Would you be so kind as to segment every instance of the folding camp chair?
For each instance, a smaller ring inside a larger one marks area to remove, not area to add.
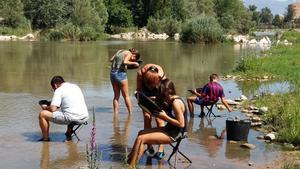
[[[168,163],[170,164],[170,160],[175,153],[175,162],[174,166],[176,167],[177,163],[177,153],[181,154],[189,163],[192,163],[192,161],[185,155],[179,150],[179,146],[182,140],[182,139],[187,138],[187,135],[185,134],[179,138],[175,143],[176,143],[175,146],[171,143],[170,144],[170,145],[173,149],[171,154],[170,155],[168,159]]]
[[[208,101],[210,102],[204,102],[206,103],[202,104],[207,110],[206,117],[208,116],[209,118],[212,114],[214,117],[220,117],[216,115],[215,115],[212,110],[213,110],[213,108],[217,103],[218,102],[214,102]]]
[[[79,142],[80,140],[80,139],[77,134],[79,131],[83,126],[81,125],[86,125],[89,123],[87,121],[82,123],[76,122],[72,122],[68,125],[68,129],[69,127],[73,129],[72,130],[71,138],[75,136]]]

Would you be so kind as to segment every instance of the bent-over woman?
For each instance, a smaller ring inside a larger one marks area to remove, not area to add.
[[[150,63],[145,65],[138,71],[137,78],[136,91],[138,92],[142,92],[147,96],[154,100],[155,100],[158,93],[158,87],[160,83],[163,79],[166,79],[166,76],[162,67],[156,64],[155,64]],[[152,146],[149,143],[147,147],[147,152],[148,156],[158,158],[156,159],[161,159],[164,155],[163,151],[164,151],[163,145],[159,145],[157,153],[155,153],[155,151]],[[152,127],[151,124],[152,116],[150,112],[147,112],[143,110],[144,124],[144,129],[148,129]],[[158,128],[159,127],[164,127],[165,124],[164,121],[158,118],[155,118],[156,123]]]
[[[120,50],[116,53],[114,55],[110,60],[111,62],[111,69],[110,76],[112,87],[113,87],[114,95],[113,103],[114,115],[118,115],[118,101],[120,96],[120,92],[121,92],[124,99],[129,114],[133,113],[132,112],[131,100],[130,100],[128,92],[127,68],[127,65],[130,65],[134,67],[138,68],[139,64],[136,61],[140,58],[140,54],[139,53],[136,49],[132,48],[128,50]]]

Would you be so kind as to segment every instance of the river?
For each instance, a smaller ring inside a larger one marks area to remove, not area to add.
[[[51,124],[50,131],[51,142],[35,142],[41,135],[38,120],[38,113],[40,109],[38,101],[42,99],[51,99],[50,79],[55,75],[62,75],[66,81],[78,84],[83,91],[90,114],[95,110],[96,120],[96,139],[101,155],[101,168],[122,168],[126,150],[131,148],[138,131],[143,128],[143,117],[134,97],[136,70],[129,70],[128,74],[130,95],[133,102],[133,115],[128,117],[125,105],[122,96],[120,100],[120,113],[118,118],[113,117],[112,101],[113,93],[109,77],[110,66],[109,59],[118,49],[128,49],[133,47],[139,50],[144,63],[156,63],[163,67],[168,77],[174,81],[178,94],[184,98],[190,94],[186,90],[204,85],[208,80],[208,76],[212,73],[217,73],[224,76],[231,71],[238,60],[253,50],[243,48],[238,45],[193,45],[170,41],[115,41],[79,42],[0,42],[0,159],[1,168],[10,169],[24,168],[35,169],[79,168],[86,165],[86,146],[89,142],[92,120],[78,132],[81,140],[65,143],[64,138],[65,126]],[[242,114],[237,110],[231,113],[225,111],[219,112],[214,108],[216,115],[221,113],[222,117],[208,119],[195,117],[194,119],[189,119],[189,125],[188,138],[184,139],[179,148],[194,162],[190,165],[179,161],[178,168],[197,168],[204,169],[208,168],[225,169],[254,168],[249,163],[257,167],[273,161],[280,155],[280,147],[275,144],[267,144],[255,138],[261,133],[250,129],[248,142],[256,145],[256,149],[252,150],[239,148],[239,144],[231,144],[224,140],[209,140],[208,136],[219,134],[225,126],[225,120],[229,117],[239,116],[243,118]],[[221,81],[227,98],[234,99],[243,94],[243,87],[233,81]],[[154,160],[150,161],[143,157],[140,163],[140,168],[170,168],[165,158],[161,163]],[[170,155],[170,146],[166,145],[166,155]],[[196,117],[199,113],[199,106],[196,106]]]

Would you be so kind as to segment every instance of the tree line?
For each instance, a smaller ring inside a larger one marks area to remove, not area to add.
[[[291,21],[288,11],[284,20],[280,21],[280,25],[276,14],[274,20],[270,9],[264,7],[261,11],[257,11],[257,7],[253,5],[246,7],[241,0],[140,0],[2,0],[0,3],[0,16],[2,19],[0,33],[3,34],[8,33],[10,29],[40,30],[43,35],[51,40],[65,39],[78,40],[95,40],[104,35],[118,33],[145,27],[152,32],[157,33],[166,33],[171,36],[178,32],[182,33],[181,40],[187,42],[205,42],[209,43],[213,42],[222,41],[222,35],[227,33],[234,34],[246,34],[253,30],[258,26],[265,24],[269,24],[278,26]]]

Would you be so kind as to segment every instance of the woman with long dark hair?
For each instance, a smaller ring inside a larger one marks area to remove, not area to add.
[[[174,142],[183,135],[186,130],[186,107],[183,101],[176,95],[175,86],[173,82],[168,79],[165,79],[161,81],[158,91],[158,96],[157,103],[162,109],[162,111],[158,113],[157,117],[167,122],[167,124],[163,127],[153,128],[141,130],[138,134],[136,139],[132,150],[128,158],[128,162],[130,166],[134,166],[140,159],[143,154],[144,150],[144,144],[168,144]]]

